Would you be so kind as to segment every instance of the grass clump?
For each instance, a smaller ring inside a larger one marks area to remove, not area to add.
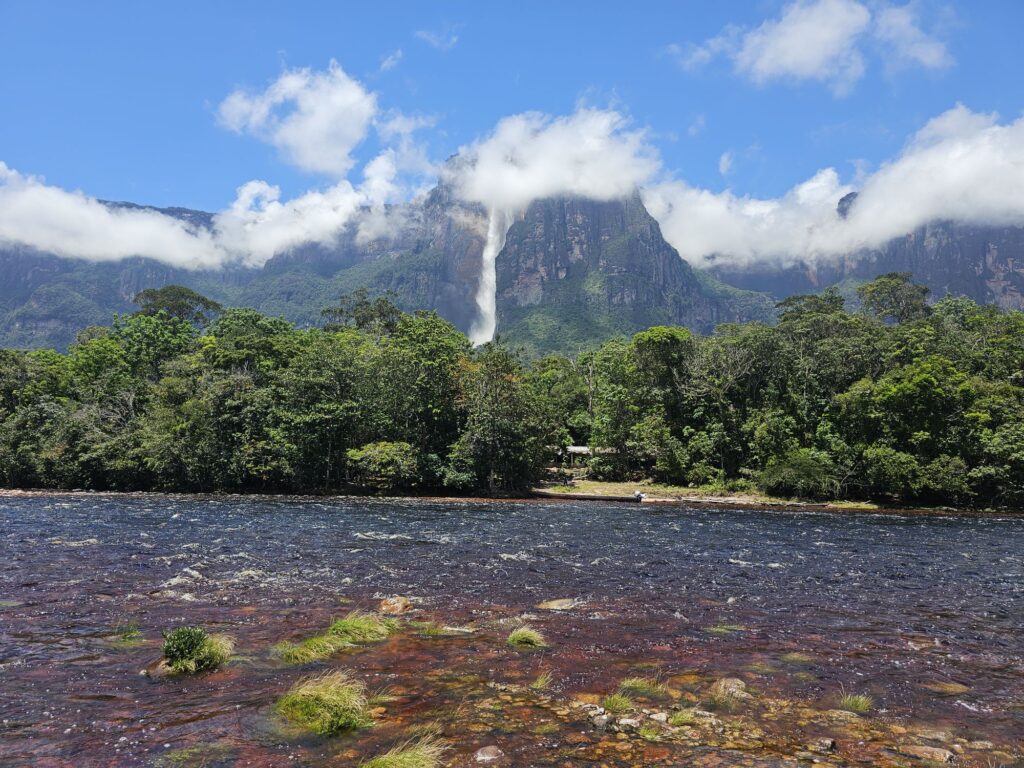
[[[867,713],[874,707],[874,701],[870,696],[861,694],[850,694],[844,693],[840,701],[840,709],[859,714]]]
[[[783,662],[791,664],[808,664],[813,662],[814,660],[810,655],[799,652],[789,652],[779,657]]]
[[[531,689],[539,691],[547,690],[551,685],[553,681],[553,677],[549,670],[544,670],[537,677],[530,685]]]
[[[275,649],[279,656],[287,663],[300,664],[327,658],[357,644],[382,641],[398,630],[395,620],[381,618],[377,615],[354,610],[344,618],[335,620],[324,633],[309,638],[297,644],[287,642],[278,644]]]
[[[621,693],[614,693],[605,697],[602,702],[602,707],[610,714],[615,715],[624,713],[633,709],[633,702],[630,697]]]
[[[320,735],[329,735],[368,727],[373,724],[365,686],[342,669],[299,680],[276,704],[277,711],[292,723]]]
[[[747,628],[741,625],[723,624],[716,625],[705,628],[705,631],[709,633],[723,635],[732,633],[745,631]]]
[[[432,738],[426,738],[416,742],[412,742],[398,746],[386,753],[361,764],[361,768],[436,768],[441,765],[441,758],[446,748],[442,742]]]
[[[164,638],[163,654],[168,666],[172,672],[190,674],[217,668],[228,660],[234,648],[234,641],[226,635],[210,635],[204,629],[194,626],[183,626],[162,634]]]
[[[694,725],[698,719],[695,714],[695,708],[687,708],[673,713],[668,720],[668,724],[675,727]]]
[[[538,631],[528,626],[524,625],[514,630],[508,635],[507,644],[517,648],[538,648],[545,647],[546,643],[542,634]]]
[[[619,685],[619,692],[629,695],[647,697],[651,698],[658,697],[662,697],[668,695],[668,691],[665,686],[653,678],[631,677],[621,681]]]
[[[642,725],[638,731],[638,735],[643,739],[649,742],[658,742],[662,740],[662,733],[660,729],[649,725]]]

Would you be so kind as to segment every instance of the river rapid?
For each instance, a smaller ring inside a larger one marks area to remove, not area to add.
[[[476,765],[476,750],[495,745],[505,754],[494,765],[892,765],[923,765],[920,755],[948,756],[962,765],[999,766],[1021,761],[1024,726],[1024,518],[915,516],[714,509],[587,502],[494,503],[452,500],[48,494],[0,496],[0,764],[44,766],[195,765],[200,766],[355,765],[432,727],[447,744],[446,765]],[[325,739],[294,732],[281,723],[273,704],[296,680],[327,668],[342,668],[391,697],[377,712],[374,728]],[[271,650],[277,642],[307,638],[353,609],[373,610],[388,595],[407,595],[414,604],[391,639],[304,666],[286,665]],[[160,657],[161,630],[191,623],[234,636],[237,656],[221,670],[190,677],[156,678],[139,674]],[[596,705],[626,677],[656,678],[662,689],[636,698],[634,715],[645,727],[595,724]],[[713,711],[708,691],[721,677],[742,680],[749,694],[734,709]],[[542,631],[549,647],[527,652],[506,646],[508,632],[523,622]],[[844,692],[871,696],[873,708],[860,716],[836,712]],[[713,713],[696,725],[667,726],[659,716],[692,708]],[[440,638],[416,631],[411,618],[468,630]],[[558,597],[575,601],[568,610],[539,610],[537,604]],[[529,687],[542,671],[553,680],[544,692]],[[136,623],[142,638],[124,641],[118,632]]]

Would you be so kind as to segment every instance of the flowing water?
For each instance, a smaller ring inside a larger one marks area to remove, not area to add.
[[[813,739],[835,738],[837,749],[817,759],[836,764],[912,764],[898,752],[905,742],[956,751],[963,765],[998,766],[1020,758],[1024,715],[1024,519],[698,509],[619,504],[67,494],[0,497],[0,765],[354,765],[408,737],[419,724],[439,722],[451,765],[471,765],[475,749],[493,744],[505,751],[504,765],[798,765]],[[726,736],[609,734],[594,728],[578,706],[613,691],[621,678],[655,676],[670,688],[671,699],[642,703],[651,711],[704,704],[708,685],[720,677],[740,677],[756,696],[739,712],[719,713],[732,730]],[[333,738],[306,737],[283,727],[273,701],[305,673],[344,666],[375,689],[388,687],[392,695],[371,730]],[[385,642],[304,667],[286,666],[270,650],[276,642],[306,638],[353,608],[374,609],[382,596],[412,597],[417,618],[476,629],[470,634],[434,639],[405,628]],[[154,678],[138,674],[160,656],[160,630],[189,622],[235,637],[238,657],[217,672],[182,678]],[[523,653],[503,644],[510,629],[524,621],[544,632],[549,648]],[[852,723],[833,712],[843,691],[871,695],[876,710]],[[140,642],[122,642],[114,629],[135,621],[144,636]],[[567,611],[536,610],[535,604],[555,597],[578,601]],[[553,686],[544,695],[527,687],[541,670],[551,671]]]

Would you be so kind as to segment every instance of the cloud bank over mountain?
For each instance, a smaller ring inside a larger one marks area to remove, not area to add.
[[[233,263],[255,266],[305,243],[331,244],[350,226],[365,240],[383,236],[396,225],[394,204],[413,200],[442,177],[463,201],[478,204],[504,220],[538,198],[574,195],[606,200],[642,190],[644,201],[680,254],[694,264],[821,259],[880,244],[937,218],[984,224],[1024,224],[1024,118],[1007,122],[959,104],[925,123],[896,156],[853,184],[826,167],[780,196],[763,199],[694,187],[662,164],[651,133],[619,110],[582,107],[563,117],[531,112],[505,117],[487,134],[459,149],[459,161],[443,164],[430,157],[418,136],[435,126],[433,118],[406,115],[381,108],[382,98],[333,62],[324,71],[288,70],[262,90],[240,89],[229,94],[218,108],[218,119],[226,128],[274,146],[285,160],[325,181],[290,200],[270,181],[255,179],[240,184],[235,200],[215,214],[211,230],[143,209],[111,208],[82,192],[68,191],[0,163],[0,242],[87,260],[112,260],[141,255],[186,268],[214,268]],[[893,39],[917,40],[905,53],[927,66],[943,62],[945,53],[917,34],[908,9],[877,10],[870,23]],[[811,11],[810,3],[792,5],[775,25],[746,33],[776,36],[792,14]],[[836,201],[852,190],[860,195],[846,218],[836,215]],[[373,136],[377,152],[360,167],[356,157]],[[722,173],[730,172],[723,155]]]

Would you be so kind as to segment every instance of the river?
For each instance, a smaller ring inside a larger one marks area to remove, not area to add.
[[[813,757],[827,764],[915,765],[912,747],[947,750],[963,765],[1008,766],[1024,754],[1024,519],[1008,517],[913,516],[658,507],[630,504],[138,495],[48,494],[0,496],[0,764],[47,766],[136,765],[356,765],[434,723],[448,745],[447,765],[473,765],[476,750],[493,744],[506,755],[497,765],[797,765]],[[338,666],[391,695],[374,728],[353,735],[321,738],[292,733],[278,722],[273,703],[298,677]],[[625,677],[650,676],[663,683],[662,700],[638,701],[648,713],[704,706],[709,686],[724,676],[743,680],[752,696],[737,711],[718,712],[713,726],[613,734],[596,727],[582,704],[597,702]],[[388,595],[409,596],[415,605],[411,617],[474,630],[449,637],[428,637],[406,626],[388,641],[303,667],[284,665],[271,650],[277,642],[307,638],[352,609],[372,610]],[[187,678],[153,678],[138,674],[160,656],[160,631],[192,623],[235,637],[237,657],[221,670]],[[524,622],[542,631],[549,647],[528,653],[505,646],[508,630]],[[841,695],[870,695],[874,709],[860,718],[835,712]],[[569,611],[537,610],[536,604],[555,597],[575,600]],[[551,672],[552,684],[543,694],[528,687],[541,671]],[[124,643],[116,633],[133,621],[142,639]]]

